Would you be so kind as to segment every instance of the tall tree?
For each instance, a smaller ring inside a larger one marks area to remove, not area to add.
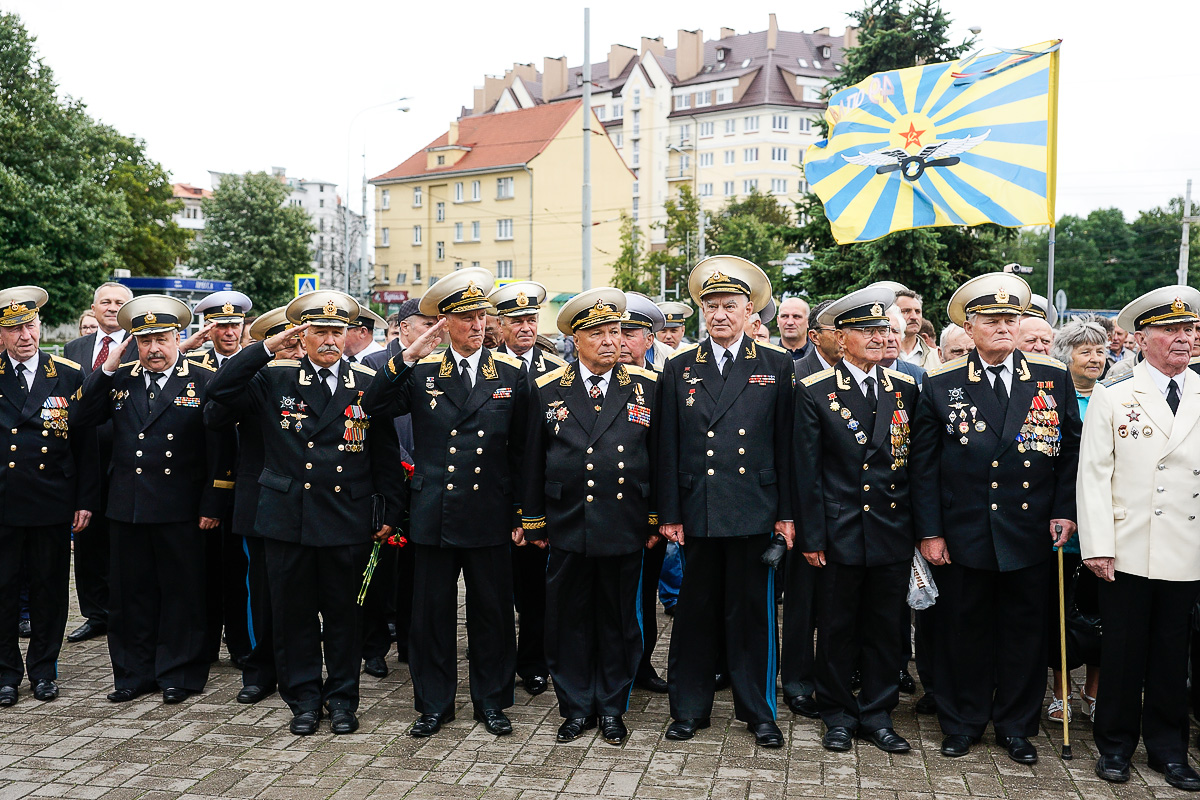
[[[292,298],[294,273],[308,273],[311,265],[311,236],[315,229],[303,208],[285,205],[289,193],[287,187],[269,174],[259,172],[224,176],[211,198],[205,199],[201,205],[206,221],[204,238],[193,246],[192,262],[203,276],[231,280],[236,288],[251,297],[257,306],[269,308],[284,304]]]
[[[651,295],[657,292],[651,288],[651,279],[641,243],[641,230],[623,210],[620,217],[620,240],[621,248],[616,260],[610,265],[614,268],[613,285],[624,291],[636,291]]]

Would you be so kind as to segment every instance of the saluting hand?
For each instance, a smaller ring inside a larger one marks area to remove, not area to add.
[[[443,317],[411,343],[403,352],[404,363],[411,365],[433,352],[441,340],[441,333],[446,325],[446,318]]]
[[[197,349],[210,339],[211,332],[218,324],[214,321],[205,324],[193,335],[180,343],[179,347],[180,353],[187,353]]]
[[[121,362],[121,358],[133,338],[132,336],[127,336],[115,347],[111,348],[108,356],[102,367],[104,373],[114,373],[119,367]]]
[[[930,564],[939,566],[951,563],[944,537],[936,537],[921,540],[919,544],[919,548],[922,555]]]
[[[280,332],[266,339],[264,343],[268,350],[273,354],[278,353],[280,350],[293,344],[293,339],[307,330],[310,324],[306,322],[289,329]]]

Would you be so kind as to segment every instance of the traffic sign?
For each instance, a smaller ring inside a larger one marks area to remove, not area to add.
[[[315,291],[319,289],[319,274],[294,274],[294,295],[297,296]]]
[[[1060,318],[1064,316],[1066,312],[1068,304],[1067,296],[1064,290],[1059,289],[1056,293],[1054,302]]]

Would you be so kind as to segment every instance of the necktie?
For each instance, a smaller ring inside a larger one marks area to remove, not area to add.
[[[866,401],[873,414],[877,408],[877,394],[875,388],[875,379],[869,376],[864,379],[863,383]]]
[[[732,361],[732,354],[730,350],[726,350],[723,355],[720,371],[722,378],[726,377],[729,371],[730,365]]]
[[[333,374],[331,370],[327,368],[320,368],[317,373],[326,398],[332,398],[332,391],[329,385],[328,380]]]
[[[357,362],[357,356],[353,355],[349,355],[351,356],[347,356],[347,360],[352,364]]]
[[[147,388],[148,408],[151,412],[154,410],[157,396],[160,389],[159,382],[163,378],[163,373],[153,372],[148,372],[149,383]]]
[[[600,385],[602,378],[601,376],[593,375],[587,378],[592,385],[589,390],[589,395],[596,403],[595,408],[598,413],[601,408],[601,403],[603,396]]]
[[[993,386],[996,396],[1002,409],[1006,410],[1008,404],[1009,396],[1002,377],[1002,373],[1004,369],[1003,365],[999,366],[990,366],[986,368],[994,375]]]
[[[1172,378],[1169,384],[1168,391],[1166,398],[1168,404],[1173,414],[1176,415],[1180,404],[1180,391],[1178,383]]]
[[[103,337],[101,346],[93,364],[92,370],[100,369],[109,356],[110,350],[110,345],[113,339],[107,335]]]
[[[27,394],[29,390],[26,374],[28,370],[24,363],[18,362],[16,365],[16,371],[18,379],[18,383],[22,394]]]
[[[460,361],[460,376],[463,383],[468,392],[472,391],[473,385],[473,377],[469,362],[465,358]]]

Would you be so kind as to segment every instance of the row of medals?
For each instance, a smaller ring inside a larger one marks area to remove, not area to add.
[[[909,427],[906,421],[907,417],[903,412],[904,404],[898,397],[896,402],[898,410],[890,426],[890,437],[893,458],[895,462],[894,466],[898,468],[906,465],[909,451]],[[835,396],[831,396],[829,407],[831,411],[837,412],[842,419],[846,421],[847,428],[854,433],[856,440],[859,444],[867,444],[866,434],[859,430],[860,423],[854,419],[851,411],[840,404]]]

